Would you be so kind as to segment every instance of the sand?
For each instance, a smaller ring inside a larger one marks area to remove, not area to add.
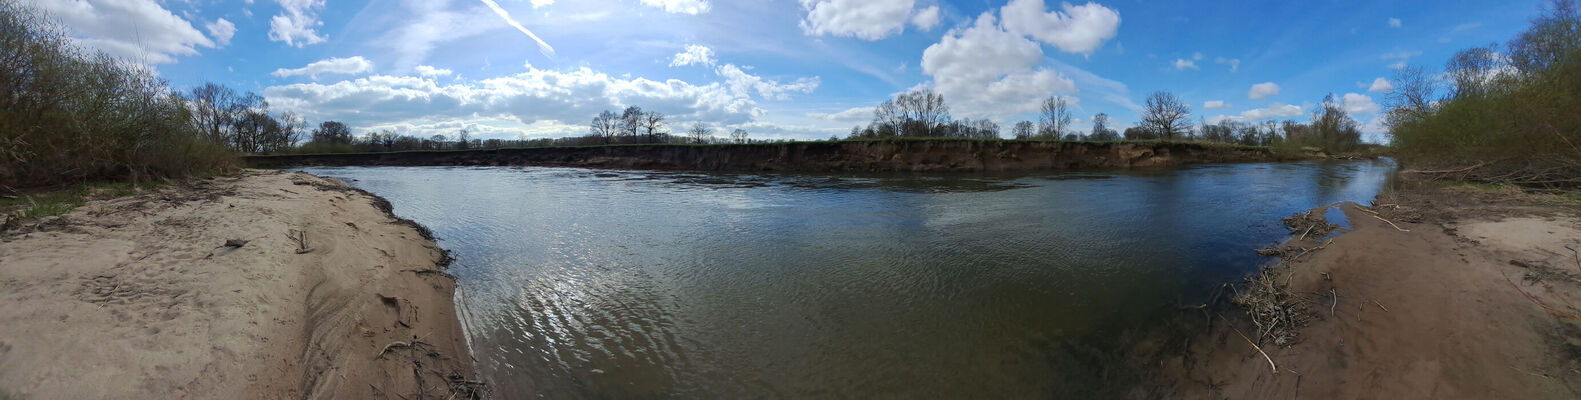
[[[1230,317],[1191,344],[1187,356],[1170,360],[1183,382],[1176,393],[1183,398],[1276,399],[1475,399],[1479,398],[1568,399],[1581,397],[1581,310],[1581,261],[1568,247],[1581,250],[1581,221],[1573,210],[1550,207],[1530,207],[1471,200],[1442,201],[1457,194],[1439,190],[1381,198],[1377,209],[1350,204],[1341,205],[1354,230],[1340,233],[1328,246],[1270,271],[1304,302],[1314,321],[1299,330],[1299,341],[1288,347],[1262,342],[1267,359],[1229,326],[1257,340],[1258,332],[1241,314]],[[1295,248],[1320,248],[1325,239],[1311,239],[1286,245]],[[1273,373],[1269,358],[1280,371]]]
[[[248,171],[239,176],[190,181],[124,198],[91,202],[63,217],[29,222],[17,230],[1,233],[0,254],[0,397],[31,399],[270,398],[470,398],[479,388],[453,302],[454,282],[440,271],[446,256],[416,225],[392,217],[385,201],[333,181],[298,173]],[[306,252],[292,236],[294,230],[306,231]],[[247,241],[241,248],[224,246],[232,238]]]

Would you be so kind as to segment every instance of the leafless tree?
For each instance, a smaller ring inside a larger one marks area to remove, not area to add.
[[[634,137],[640,134],[645,121],[644,113],[640,107],[634,106],[629,106],[623,112],[620,117],[620,128],[622,136]]]
[[[690,138],[693,143],[707,143],[712,135],[712,130],[705,124],[701,122],[696,122],[689,131]]]
[[[1062,134],[1068,130],[1072,120],[1072,116],[1064,99],[1056,96],[1050,96],[1041,103],[1039,120],[1039,136],[1046,139],[1059,139]]]
[[[458,131],[456,136],[457,142],[456,149],[461,150],[465,150],[471,147],[471,133],[467,130],[463,129]]]
[[[1190,112],[1190,107],[1173,94],[1166,91],[1158,91],[1151,94],[1146,100],[1142,120],[1142,125],[1154,134],[1164,139],[1174,139],[1188,132],[1191,117]]]
[[[1021,140],[1025,140],[1032,139],[1035,133],[1036,128],[1034,123],[1029,121],[1020,121],[1015,124],[1013,128],[1013,134],[1016,139]]]
[[[655,111],[650,111],[645,114],[642,120],[648,143],[657,143],[661,142],[660,137],[667,134],[666,129],[665,114]]]
[[[1385,114],[1385,125],[1392,127],[1418,120],[1431,114],[1436,94],[1441,86],[1438,80],[1423,68],[1414,66],[1395,70],[1392,82],[1393,88],[1385,97],[1384,105],[1387,110]]]
[[[620,117],[611,111],[605,110],[593,118],[590,128],[591,135],[602,139],[603,144],[609,144],[613,138],[620,130]]]
[[[737,143],[748,143],[748,133],[746,130],[739,128],[733,130],[730,136],[733,141]]]

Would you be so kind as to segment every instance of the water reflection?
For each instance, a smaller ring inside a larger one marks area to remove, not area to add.
[[[1263,261],[1250,250],[1286,237],[1279,217],[1337,201],[1367,201],[1384,186],[1395,167],[1386,162],[1207,165],[1167,171],[993,175],[742,175],[534,168],[325,168],[309,172],[358,179],[354,184],[389,198],[399,214],[430,226],[458,258],[452,270],[468,292],[463,302],[480,368],[501,397],[610,398],[681,397],[1032,397],[1095,395],[1127,375],[1114,350],[1130,345],[1136,331],[1182,304],[1199,303],[1218,282],[1231,280]]]

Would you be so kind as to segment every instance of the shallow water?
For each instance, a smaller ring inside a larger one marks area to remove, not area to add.
[[[460,303],[480,370],[500,398],[764,397],[915,398],[1047,397],[1111,393],[1130,379],[1121,352],[1161,319],[1180,314],[1176,306],[1201,304],[1219,283],[1235,280],[1266,260],[1251,251],[1288,237],[1279,218],[1340,200],[1366,203],[1387,185],[1395,167],[1389,160],[1360,162],[1205,165],[1162,171],[1055,173],[1010,175],[735,175],[520,167],[452,168],[382,167],[307,169],[314,174],[353,179],[352,184],[390,199],[397,214],[429,226],[458,259],[451,269],[465,290]]]

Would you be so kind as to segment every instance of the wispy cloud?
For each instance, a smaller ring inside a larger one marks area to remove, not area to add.
[[[555,50],[546,42],[516,21],[510,16],[508,12],[492,0],[480,0],[485,4],[510,25],[534,40],[538,44],[540,53],[553,60],[555,56]]]

